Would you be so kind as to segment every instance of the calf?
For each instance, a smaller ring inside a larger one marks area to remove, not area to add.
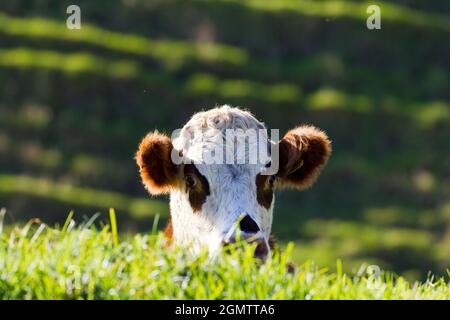
[[[291,187],[302,190],[312,185],[326,163],[331,152],[331,144],[325,133],[315,127],[307,125],[299,126],[287,132],[281,140],[269,139],[265,126],[247,111],[227,106],[216,108],[195,114],[180,131],[171,137],[155,131],[143,138],[136,154],[136,159],[144,186],[153,195],[170,193],[170,220],[166,230],[166,235],[172,243],[185,246],[195,254],[206,246],[212,254],[217,252],[222,246],[235,241],[237,233],[248,242],[257,242],[256,256],[263,258],[270,252],[270,240],[274,201],[274,192],[276,188]],[[258,133],[252,137],[248,132]],[[259,155],[254,162],[254,155]],[[239,132],[241,136],[233,134]]]

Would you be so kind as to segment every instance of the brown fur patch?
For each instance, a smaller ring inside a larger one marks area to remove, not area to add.
[[[169,220],[164,230],[164,234],[166,238],[166,240],[168,245],[172,244],[173,238],[173,228],[171,220]]]
[[[318,176],[322,168],[326,163],[331,153],[331,143],[326,134],[315,127],[311,126],[301,126],[289,131],[279,143],[280,151],[280,171],[278,175],[281,179],[281,186],[285,185],[301,189],[307,188],[313,184]]]
[[[268,183],[269,177],[268,175],[262,175],[258,174],[256,177],[257,199],[257,200],[259,204],[267,209],[269,209],[272,203],[273,197],[273,189],[269,182]]]
[[[208,195],[210,195],[210,191],[209,184],[207,180],[197,169],[194,164],[186,164],[184,167],[184,176],[190,176],[195,180],[195,185],[191,188],[186,187],[189,197],[189,201],[192,208],[195,213],[201,210],[202,206],[205,202]]]
[[[159,133],[156,131],[145,136],[140,144],[135,158],[139,168],[141,178],[147,190],[154,195],[168,193],[177,183],[178,173],[178,169],[171,159],[171,153],[173,148],[171,140],[168,136]]]
[[[272,235],[270,235],[268,240],[269,244],[269,246],[272,250],[275,249],[276,243],[277,243],[276,238]]]

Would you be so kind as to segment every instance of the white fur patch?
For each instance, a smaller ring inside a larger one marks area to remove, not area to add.
[[[208,247],[211,252],[218,251],[226,235],[238,220],[242,214],[247,214],[256,222],[267,241],[271,231],[273,206],[274,200],[268,210],[257,202],[256,176],[264,170],[264,161],[260,161],[256,164],[207,164],[203,161],[203,153],[214,148],[225,139],[225,133],[227,129],[253,129],[257,130],[265,128],[264,124],[255,119],[249,112],[226,106],[195,114],[182,129],[178,138],[173,140],[174,149],[182,152],[184,156],[192,160],[200,173],[207,179],[210,189],[210,193],[200,211],[194,213],[190,205],[187,192],[182,190],[173,190],[170,195],[170,206],[171,210],[174,244],[190,245],[192,251],[197,252],[203,247]],[[241,155],[236,152],[233,156],[237,163]],[[263,144],[267,148],[267,141],[258,141],[258,144]],[[202,135],[195,135],[195,131],[201,131]],[[267,157],[267,162],[271,160]]]

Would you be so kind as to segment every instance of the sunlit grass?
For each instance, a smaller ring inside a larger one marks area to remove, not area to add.
[[[342,248],[346,248],[353,247],[366,250],[379,249],[389,250],[401,247],[410,247],[417,250],[430,248],[434,240],[430,232],[422,229],[418,229],[393,227],[379,227],[375,225],[367,225],[353,221],[327,220],[316,219],[307,221],[302,228],[302,235],[314,237],[314,236],[325,235],[334,241],[339,240],[353,242],[354,246],[341,245]]]
[[[445,223],[446,219],[440,210],[417,210],[409,209],[404,207],[391,205],[392,206],[374,207],[367,207],[361,214],[361,218],[364,218],[364,222],[374,227],[387,227],[395,225],[397,226],[421,228],[436,228]],[[410,240],[414,240],[412,236]]]
[[[251,98],[257,100],[261,100],[273,103],[282,102],[290,102],[290,103],[298,101],[301,95],[300,89],[295,85],[286,83],[270,84],[265,84],[243,79],[221,79],[209,74],[195,74],[186,83],[185,88],[188,94],[201,95],[212,95],[227,98]]]
[[[369,15],[366,11],[369,5],[376,4],[380,7],[383,21],[396,22],[400,22],[409,25],[422,27],[435,28],[450,32],[450,17],[444,15],[421,12],[407,7],[391,3],[381,2],[383,3],[377,3],[366,1],[359,2],[353,1],[329,0],[324,1],[310,0],[273,0],[269,1],[261,0],[219,0],[220,2],[231,3],[235,3],[253,9],[272,12],[285,11],[295,12],[306,15],[328,18],[335,18],[346,17],[361,20],[366,20]],[[206,0],[197,0],[204,2]]]
[[[421,125],[426,128],[430,128],[439,121],[443,121],[450,122],[450,105],[448,102],[440,101],[432,101],[424,103],[418,103],[414,105],[414,109],[417,113],[417,117],[419,120]]]
[[[308,240],[300,241],[298,247],[293,256],[296,261],[304,259],[312,259],[320,265],[331,266],[338,257],[347,261],[345,270],[349,271],[357,269],[361,263],[375,264],[383,268],[393,268],[396,260],[401,258],[402,264],[398,271],[409,279],[423,279],[425,274],[417,271],[418,266],[421,265],[436,273],[445,274],[445,270],[449,267],[450,259],[441,251],[441,247],[448,247],[448,241],[443,234],[446,230],[435,231],[447,223],[441,215],[443,213],[430,211],[418,212],[408,211],[404,208],[380,207],[376,208],[369,208],[361,213],[361,221],[350,220],[312,219],[306,221],[298,231],[299,236]]]
[[[305,95],[305,100],[306,108],[313,110],[328,110],[335,109],[365,113],[377,110],[410,117],[416,120],[419,124],[425,128],[429,128],[440,121],[450,121],[450,104],[445,101],[408,101],[388,96],[382,99],[375,99],[369,95],[348,93],[344,91],[329,87],[325,87],[313,92]]]
[[[369,97],[362,95],[349,95],[344,92],[330,88],[324,88],[308,95],[306,102],[308,108],[319,110],[322,109],[342,109],[355,111],[362,112],[366,112],[371,110],[374,106],[372,101]]]
[[[331,87],[323,87],[314,92],[303,94],[301,88],[293,83],[274,83],[268,84],[247,79],[236,79],[222,78],[213,74],[199,73],[190,76],[184,84],[184,93],[189,96],[213,96],[231,99],[250,99],[256,101],[264,101],[270,103],[298,103],[302,102],[307,109],[316,110],[327,110],[334,109],[349,110],[360,113],[365,113],[380,110],[413,118],[425,128],[431,127],[439,121],[448,121],[450,117],[450,105],[445,101],[406,101],[399,98],[389,96],[376,100],[369,95],[350,93]],[[161,74],[151,73],[134,60],[111,60],[100,58],[89,52],[65,53],[27,48],[14,48],[12,49],[0,49],[0,66],[21,69],[38,68],[59,71],[69,74],[91,73],[101,76],[116,78],[132,78],[144,83],[154,83]],[[158,80],[159,85],[171,87],[177,80],[168,73],[165,77],[166,82]]]
[[[42,68],[61,71],[70,74],[75,74],[85,72],[120,78],[132,78],[137,75],[139,68],[135,62],[128,60],[111,61],[99,58],[90,53],[82,52],[66,54],[53,51],[43,50],[38,50],[26,48],[16,48],[14,49],[0,49],[0,65],[4,67],[27,68]]]
[[[382,271],[379,275],[371,273],[363,266],[356,274],[347,274],[342,271],[342,263],[338,261],[335,273],[316,267],[311,261],[298,265],[293,273],[287,273],[287,267],[292,249],[290,244],[283,253],[276,253],[263,264],[253,258],[254,245],[243,246],[212,260],[206,253],[194,258],[181,248],[168,249],[162,234],[138,234],[120,241],[109,225],[99,230],[91,226],[92,220],[77,228],[70,217],[61,229],[55,229],[42,224],[34,226],[30,223],[22,227],[14,227],[2,232],[3,213],[0,214],[0,299],[450,299],[450,285],[445,278],[431,279],[424,283],[411,283],[402,278]],[[114,210],[111,215],[116,226]]]
[[[28,176],[0,174],[0,193],[9,194],[24,194],[62,202],[73,205],[103,208],[114,207],[119,210],[126,211],[136,218],[143,217],[150,217],[159,214],[166,216],[168,213],[167,205],[161,201],[141,198],[133,198],[119,193],[97,190],[97,189],[77,187],[66,183],[59,183],[44,179],[35,178]]]
[[[198,43],[187,41],[170,40],[160,39],[152,39],[137,35],[112,31],[87,23],[83,23],[81,30],[70,30],[66,28],[65,21],[60,21],[43,18],[26,18],[12,17],[0,12],[0,32],[11,35],[32,38],[42,38],[81,43],[92,45],[124,53],[134,54],[151,58],[161,61],[170,67],[175,67],[184,63],[189,60],[194,60],[210,62],[221,62],[239,65],[245,63],[247,59],[247,54],[245,50],[226,45],[211,43]]]

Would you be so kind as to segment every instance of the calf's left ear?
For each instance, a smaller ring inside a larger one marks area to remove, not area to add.
[[[321,170],[326,163],[331,153],[331,143],[326,134],[322,131],[314,126],[305,125],[294,128],[288,132],[279,143],[279,171],[277,175],[280,181],[279,185],[301,189],[307,188],[313,184],[317,178]]]
[[[173,148],[172,141],[169,137],[156,131],[149,134],[143,138],[136,153],[136,161],[138,165],[141,178],[144,185],[149,192],[153,195],[163,194],[168,192],[177,185],[178,179],[178,167],[172,160],[171,156]]]

